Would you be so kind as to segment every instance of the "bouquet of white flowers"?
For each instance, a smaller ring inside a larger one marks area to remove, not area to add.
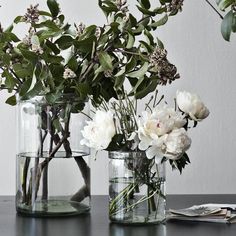
[[[181,171],[189,161],[186,151],[190,148],[191,140],[187,132],[189,126],[189,122],[193,121],[193,127],[196,127],[197,123],[208,117],[209,111],[198,96],[185,91],[177,91],[175,100],[177,105],[175,109],[166,105],[160,105],[161,101],[156,102],[157,98],[152,97],[148,104],[146,104],[146,109],[139,116],[137,113],[137,107],[134,101],[132,101],[126,96],[124,100],[112,102],[110,108],[106,105],[104,110],[97,110],[93,119],[87,123],[82,132],[84,138],[80,143],[96,150],[121,151],[145,151],[147,158],[151,159],[155,158],[156,165],[164,161],[169,160],[172,166],[177,168]],[[150,106],[153,99],[153,107]]]
[[[192,121],[192,127],[196,127],[197,123],[203,120],[209,115],[209,111],[198,96],[184,91],[182,92],[178,91],[176,95],[175,104],[175,109],[166,105],[162,105],[163,95],[159,101],[156,93],[149,101],[141,115],[138,115],[137,102],[124,94],[123,98],[108,104],[104,104],[95,114],[94,119],[88,121],[82,132],[84,138],[80,143],[96,150],[105,150],[109,151],[110,163],[110,205],[109,212],[111,221],[130,223],[145,223],[162,222],[165,218],[165,171],[163,165],[167,160],[171,164],[172,168],[177,169],[182,173],[183,168],[191,161],[186,152],[191,146],[191,140],[187,132]]]

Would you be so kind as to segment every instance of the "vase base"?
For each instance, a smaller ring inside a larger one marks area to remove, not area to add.
[[[59,200],[49,200],[47,201],[39,201],[35,202],[33,206],[29,206],[25,204],[18,204],[17,208],[16,209],[17,213],[21,215],[33,217],[57,217],[76,216],[82,214],[87,213],[91,210],[89,206],[82,203],[75,202],[71,201]]]
[[[132,218],[128,219],[119,219],[111,217],[110,218],[111,223],[127,225],[149,225],[160,224],[164,224],[165,222],[165,218],[161,217],[162,218],[148,219],[142,216],[138,217],[137,215],[136,217],[131,219]]]

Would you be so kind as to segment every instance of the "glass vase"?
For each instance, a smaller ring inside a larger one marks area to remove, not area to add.
[[[156,165],[154,160],[148,160],[144,152],[109,152],[109,217],[112,222],[127,224],[155,224],[165,222],[165,208],[166,204],[165,189],[165,165],[164,163]]]
[[[18,213],[39,217],[48,216],[58,216],[75,215],[90,211],[90,173],[89,160],[90,150],[84,146],[80,145],[81,136],[81,131],[86,122],[89,109],[88,103],[74,99],[72,95],[65,95],[52,103],[48,103],[44,96],[40,96],[27,100],[21,100],[18,104],[18,143],[17,164],[16,209]]]

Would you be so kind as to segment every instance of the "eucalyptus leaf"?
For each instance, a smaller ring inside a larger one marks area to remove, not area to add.
[[[59,6],[56,0],[47,0],[47,3],[48,7],[50,10],[52,17],[55,17],[59,14],[60,10]]]
[[[74,41],[72,37],[68,35],[64,35],[62,36],[58,39],[55,41],[55,45],[56,43],[59,47],[60,48],[64,50],[70,48],[73,44]]]
[[[139,78],[143,77],[146,73],[147,72],[149,67],[149,63],[147,62],[145,62],[140,69],[137,70],[129,73],[127,75],[128,77]]]
[[[120,89],[123,85],[125,80],[125,76],[124,75],[120,75],[122,76],[116,77],[114,88],[116,89],[114,90],[116,90]]]
[[[223,11],[234,3],[235,3],[235,0],[221,0],[217,2],[218,5],[221,10],[223,10]]]
[[[158,81],[156,80],[154,80],[152,81],[144,88],[139,91],[138,90],[135,94],[136,99],[141,99],[145,97],[149,94],[153,92],[153,90],[154,92],[158,84]]]
[[[15,106],[17,104],[16,97],[14,94],[13,96],[9,97],[6,101],[5,103],[11,105],[11,106]]]
[[[44,90],[44,87],[41,81],[38,81],[31,90],[26,93],[23,97],[23,99],[29,99],[31,98],[42,94]]]
[[[229,11],[224,18],[221,25],[221,32],[223,37],[226,41],[230,41],[230,38],[232,30],[233,23],[234,17],[234,15],[232,11]]]
[[[21,96],[25,96],[26,92],[27,93],[31,86],[32,82],[32,78],[28,78],[30,79],[25,80],[21,87],[19,94]]]
[[[13,65],[13,69],[16,75],[20,78],[32,77],[33,72],[30,67],[29,65],[26,67],[20,63],[17,63]]]
[[[168,22],[168,16],[166,13],[161,19],[149,25],[154,28],[155,28],[163,25],[166,24],[167,20]]]
[[[134,45],[135,41],[135,37],[130,33],[128,33],[128,41],[126,47],[127,49],[131,49]]]
[[[113,69],[112,60],[111,56],[106,52],[100,52],[98,56],[99,58],[100,63],[103,69],[106,70],[111,70]]]
[[[150,0],[139,0],[139,1],[142,5],[144,7],[147,9],[151,9],[149,8],[151,7]]]

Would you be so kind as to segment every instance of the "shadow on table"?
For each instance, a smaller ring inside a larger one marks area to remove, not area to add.
[[[51,236],[57,235],[72,236],[78,235],[85,236],[91,236],[91,229],[90,225],[91,223],[91,219],[90,214],[85,214],[87,215],[82,215],[78,216],[61,218],[35,218],[25,217],[20,215],[16,215],[15,227],[18,234],[16,235],[23,236],[38,236],[36,235]]]
[[[110,223],[109,228],[109,235],[112,236],[154,236],[166,236],[166,225],[161,224],[159,225],[148,225],[144,226],[138,225],[140,226],[130,225],[126,225]]]
[[[167,229],[167,236],[170,235],[180,236],[187,235],[195,236],[196,235],[207,235],[211,236],[220,235],[231,236],[235,236],[236,225],[234,224],[217,223],[199,222],[173,221],[168,221],[166,225]]]
[[[110,223],[109,228],[109,235],[112,236],[181,236],[186,235],[193,236],[198,235],[196,236],[203,235],[220,235],[235,236],[236,224],[231,225],[219,223],[190,222],[174,221],[170,221],[165,224],[155,225],[138,226],[132,225],[125,225]]]

